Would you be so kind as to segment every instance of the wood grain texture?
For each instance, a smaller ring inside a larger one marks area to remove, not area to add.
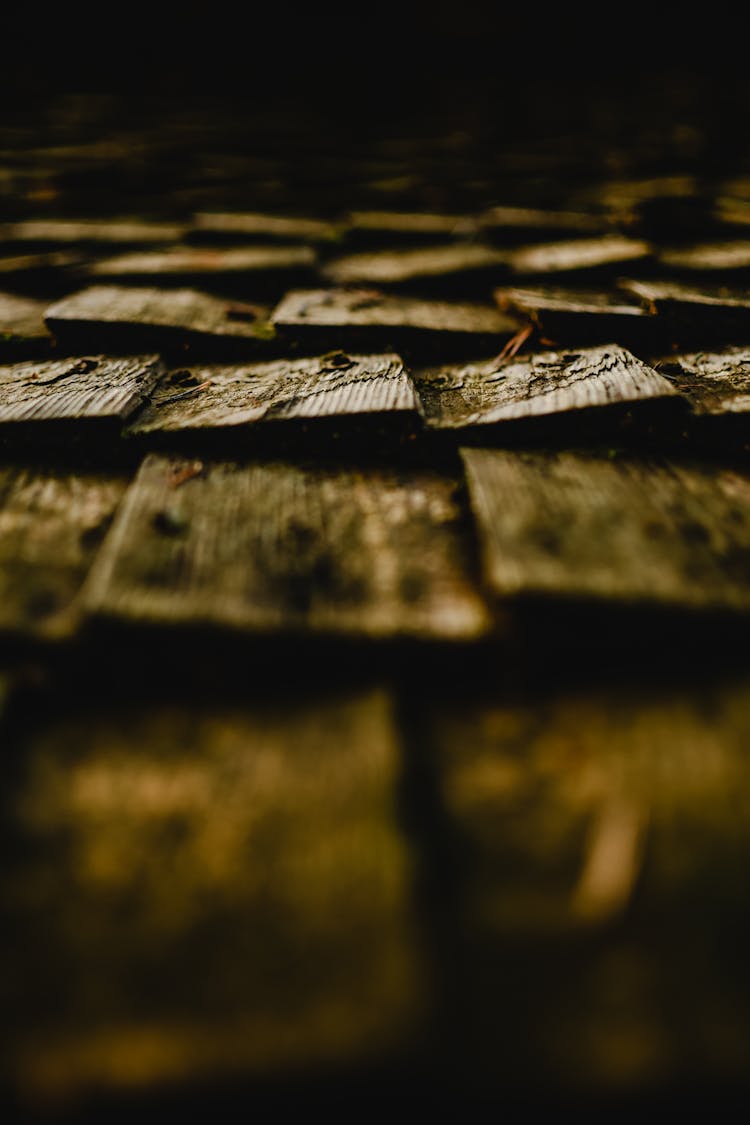
[[[189,288],[165,290],[159,288],[116,286],[94,286],[70,295],[48,307],[44,317],[47,326],[61,346],[84,349],[94,347],[132,351],[148,346],[156,350],[171,349],[192,351],[247,352],[257,355],[273,339],[274,331],[268,322],[268,308],[252,304],[232,302]]]
[[[578,352],[541,352],[522,359],[495,360],[469,365],[448,366],[416,373],[415,378],[424,407],[427,424],[438,429],[459,429],[544,416],[592,408],[600,408],[673,397],[677,392],[669,381],[619,346],[610,344],[602,347],[583,349]]]
[[[404,1045],[422,1012],[422,982],[412,919],[412,860],[397,824],[398,748],[388,695],[381,689],[300,694],[232,705],[133,701],[92,708],[88,699],[68,702],[67,711],[25,733],[22,776],[8,800],[22,858],[5,870],[2,901],[13,926],[0,939],[5,963],[15,967],[3,1001],[15,1015],[13,1039],[4,1052],[4,1062],[21,1091],[54,1106],[88,1092],[148,1089],[165,1082],[271,1075],[281,1066],[287,1079],[311,1065],[346,1065]]]
[[[174,372],[163,381],[150,406],[137,417],[129,429],[130,434],[137,434],[215,430],[267,422],[325,418],[385,415],[394,419],[405,415],[414,427],[420,419],[421,406],[412,382],[400,358],[394,355],[350,356],[343,353],[333,353],[328,356],[241,366],[198,366],[189,371]]]
[[[3,468],[0,472],[0,630],[3,634],[22,635],[59,639],[70,635],[77,622],[77,597],[98,546],[106,531],[127,485],[127,479],[116,476],[25,468]]]
[[[669,378],[690,403],[693,411],[699,415],[723,416],[728,415],[743,415],[750,411],[750,350],[732,347],[721,352],[701,352],[671,356],[657,364],[657,369]]]
[[[720,467],[695,468],[635,461],[595,459],[573,453],[547,454],[520,454],[480,449],[463,451],[469,487],[481,538],[486,582],[498,597],[578,599],[692,609],[732,609],[745,612],[750,608],[750,477]]]
[[[372,289],[334,289],[296,290],[287,294],[273,311],[272,321],[283,340],[319,352],[335,346],[350,349],[406,352],[459,351],[471,355],[481,354],[482,350],[498,352],[505,341],[518,330],[519,322],[488,303],[421,299],[384,293]]]
[[[157,355],[117,358],[95,355],[85,357],[58,359],[39,362],[31,361],[0,367],[0,428],[24,425],[33,428],[45,423],[59,424],[66,422],[77,433],[80,424],[121,422],[143,405],[165,370]]]
[[[489,626],[486,611],[473,587],[457,522],[460,516],[451,481],[432,474],[414,474],[405,479],[395,472],[332,470],[266,463],[240,467],[228,464],[207,464],[151,454],[146,458],[90,574],[85,599],[90,613],[96,617],[150,625],[204,625],[254,633],[309,632],[367,637],[416,637],[463,640],[481,636]]]

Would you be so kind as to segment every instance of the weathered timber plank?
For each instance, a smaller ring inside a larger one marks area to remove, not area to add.
[[[96,355],[38,362],[30,361],[0,367],[0,436],[22,431],[28,436],[55,431],[65,432],[69,438],[75,440],[91,435],[94,423],[103,432],[119,432],[122,422],[143,404],[165,370],[157,355],[117,358]]]
[[[33,635],[52,639],[67,636],[75,626],[77,615],[76,599],[99,543],[104,535],[127,485],[127,480],[116,476],[21,468],[3,468],[0,472],[0,629],[4,634]]]
[[[671,379],[681,394],[687,398],[695,414],[716,416],[745,415],[750,411],[750,350],[732,347],[721,352],[702,352],[671,356],[657,364],[657,369]]]
[[[398,746],[389,696],[383,689],[369,688],[274,696],[238,703],[116,701],[92,710],[87,693],[24,732],[21,776],[5,800],[18,848],[3,881],[3,906],[11,923],[0,938],[4,963],[12,969],[3,1002],[14,1019],[12,1042],[6,1042],[5,1065],[26,1103],[55,1108],[87,1093],[147,1090],[168,1083],[279,1075],[288,1083],[311,1067],[369,1063],[408,1046],[423,1013],[424,982],[414,934],[412,859],[397,824]]]
[[[497,597],[579,599],[698,609],[750,609],[750,477],[728,470],[597,459],[571,454],[517,454],[496,450],[466,449],[463,453],[473,507],[479,525],[486,581]]]
[[[47,308],[44,321],[60,345],[68,348],[137,351],[150,349],[258,355],[267,348],[274,335],[274,328],[268,322],[268,308],[245,303],[230,302],[193,289],[172,289],[95,286],[68,296]]]
[[[497,353],[506,341],[517,332],[520,323],[488,303],[428,300],[388,294],[368,289],[294,290],[286,295],[273,311],[271,319],[283,339],[317,353],[331,347],[365,351],[394,351],[400,354],[443,352],[474,355],[487,351]]]
[[[401,359],[395,355],[352,356],[339,352],[320,357],[238,366],[200,366],[191,370],[174,372],[164,380],[149,406],[138,416],[129,428],[131,435],[204,433],[208,431],[229,430],[265,423],[335,418],[384,419],[397,426],[402,421],[413,431],[421,421],[421,406],[412,382]]]
[[[503,1084],[508,1079],[576,1091],[643,1091],[653,1084],[700,1080],[724,1081],[745,1075],[750,1064],[750,976],[741,940],[747,908],[745,869],[748,846],[750,699],[746,677],[707,677],[705,670],[677,686],[642,679],[640,685],[538,690],[520,697],[501,687],[489,697],[429,703],[422,724],[460,871],[456,924],[463,948],[451,956],[458,978],[457,1046],[476,1068]]]
[[[340,225],[317,218],[249,212],[206,211],[194,213],[186,236],[189,242],[219,245],[229,243],[297,243],[327,244],[334,243],[341,237]]]
[[[518,276],[577,275],[592,272],[611,274],[627,266],[642,265],[650,259],[653,252],[649,242],[613,234],[596,238],[559,241],[520,247],[507,252],[507,260],[511,272]]]
[[[498,282],[508,274],[507,254],[490,246],[468,242],[458,242],[415,249],[383,250],[351,254],[331,259],[321,267],[321,274],[333,285],[367,285],[394,287],[424,284],[454,286],[457,282],[488,281]]]
[[[664,332],[673,344],[719,346],[735,343],[750,343],[750,298],[742,288],[706,283],[699,285],[673,281],[622,279],[619,284],[623,291],[638,299],[664,322]]]
[[[653,316],[644,305],[628,302],[623,294],[599,289],[549,287],[533,288],[501,287],[494,290],[494,298],[500,309],[528,320],[546,341],[575,345],[604,344],[614,340],[627,346],[637,344],[643,346],[652,342],[658,327]]]
[[[7,245],[22,245],[39,247],[60,246],[107,246],[126,245],[130,246],[165,245],[179,241],[185,229],[185,225],[131,218],[80,219],[30,218],[0,225],[0,243]]]
[[[224,248],[178,247],[160,251],[148,250],[123,254],[89,263],[84,270],[85,275],[94,281],[127,282],[145,284],[169,284],[210,286],[234,282],[254,291],[279,295],[287,287],[309,283],[315,279],[316,254],[311,246],[255,246]]]
[[[540,352],[521,359],[494,360],[466,365],[447,366],[415,372],[415,380],[424,406],[427,425],[439,429],[460,429],[472,426],[483,426],[594,408],[615,407],[653,399],[674,398],[677,392],[670,382],[623,348],[611,344],[572,352]]]
[[[414,473],[405,479],[393,472],[332,470],[265,463],[240,468],[230,464],[207,464],[151,454],[146,458],[90,574],[85,601],[92,616],[148,625],[204,625],[258,633],[307,631],[375,638],[405,636],[459,640],[480,637],[488,626],[486,611],[474,589],[457,524],[460,514],[451,481],[435,475]]]
[[[52,344],[52,339],[44,323],[43,315],[48,302],[3,292],[0,295],[0,358],[20,359],[29,356],[43,356],[49,352]]]

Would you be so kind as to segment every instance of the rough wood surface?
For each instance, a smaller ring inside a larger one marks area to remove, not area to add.
[[[75,626],[77,613],[76,599],[97,548],[106,531],[127,484],[124,478],[61,470],[21,468],[2,468],[0,473],[0,630],[3,634],[28,635],[58,638],[68,635]]]
[[[416,249],[398,249],[356,253],[331,259],[320,268],[323,276],[334,285],[404,286],[411,283],[417,285],[421,282],[439,282],[452,283],[459,279],[465,282],[477,274],[480,279],[489,278],[497,282],[508,273],[506,254],[496,249],[477,243],[466,242],[432,246]]]
[[[11,952],[16,975],[4,987],[4,1008],[14,1019],[13,1041],[6,1045],[4,1063],[22,1092],[52,1106],[93,1090],[131,1091],[170,1082],[265,1074],[368,1059],[407,1041],[421,1014],[423,988],[412,919],[412,861],[397,824],[398,750],[389,697],[384,690],[337,690],[288,699],[282,696],[237,706],[189,701],[92,705],[87,695],[25,735],[21,775],[7,799],[21,856],[4,871],[3,902],[7,925],[0,942],[5,957]]]
[[[671,383],[622,347],[610,345],[574,352],[540,352],[521,359],[494,360],[467,365],[448,366],[416,372],[415,377],[428,425],[440,429],[458,429],[596,408],[674,397],[677,393]]]
[[[187,234],[188,241],[217,244],[230,243],[270,243],[281,242],[323,244],[336,242],[340,235],[339,224],[316,218],[244,211],[232,212],[196,212],[192,217]]]
[[[596,459],[568,452],[557,454],[522,454],[478,449],[463,451],[472,504],[479,525],[485,579],[497,597],[588,599],[692,609],[750,610],[750,477],[731,470],[713,467],[693,468],[636,461]]]
[[[672,381],[682,395],[688,399],[694,412],[699,415],[744,415],[750,411],[750,350],[733,347],[722,352],[703,352],[671,356],[657,364],[657,369]]]
[[[519,322],[488,303],[427,300],[385,294],[375,289],[341,289],[299,290],[288,293],[273,311],[272,320],[282,339],[320,352],[333,347],[403,352],[442,350],[474,355],[483,351],[499,351],[504,342],[518,331]]]
[[[647,308],[642,305],[628,302],[624,294],[600,289],[565,288],[555,287],[532,288],[501,287],[494,290],[494,298],[500,309],[528,319],[544,339],[557,343],[564,342],[574,346],[615,341],[625,345],[650,341],[657,327]]]
[[[241,467],[148,455],[91,572],[85,601],[94,616],[150,625],[206,625],[259,633],[307,631],[365,637],[419,637],[460,641],[481,636],[489,623],[469,573],[458,523],[460,513],[451,482],[434,474],[413,473],[403,480],[396,472],[333,470],[267,463]]]
[[[750,1062],[750,1038],[747,1015],[750,984],[743,943],[736,940],[744,925],[743,875],[750,838],[748,827],[750,707],[746,676],[719,680],[703,672],[676,686],[653,684],[539,690],[519,696],[499,686],[492,699],[432,704],[424,726],[447,820],[456,843],[461,876],[458,928],[463,957],[453,949],[452,964],[461,973],[458,1023],[463,1050],[493,1075],[571,1087],[641,1091],[647,1083],[744,1074]]]
[[[46,423],[57,424],[66,423],[72,435],[82,436],[84,432],[80,427],[96,422],[105,424],[122,422],[143,404],[165,370],[157,355],[119,358],[96,355],[36,362],[32,361],[0,367],[0,434],[4,427],[28,426],[30,431]]]
[[[3,292],[0,296],[0,357],[22,358],[26,355],[45,355],[50,349],[52,340],[44,322],[43,315],[48,302],[30,297],[25,297]]]
[[[518,276],[573,274],[584,274],[589,271],[616,271],[628,266],[645,263],[652,256],[652,248],[647,242],[619,235],[606,235],[598,238],[559,241],[521,247],[508,252],[507,259],[511,271]]]
[[[199,366],[191,370],[174,372],[163,381],[151,404],[132,424],[129,431],[134,434],[215,430],[266,422],[333,417],[383,415],[408,417],[413,427],[419,422],[421,408],[413,384],[400,358],[394,355],[352,356],[340,352],[321,357],[238,366]]]
[[[158,350],[169,349],[259,354],[273,338],[274,331],[268,320],[269,309],[252,304],[232,302],[192,289],[135,288],[112,286],[96,286],[70,295],[50,306],[45,313],[45,322],[61,346],[84,349],[98,347],[116,350],[137,351],[147,346]]]

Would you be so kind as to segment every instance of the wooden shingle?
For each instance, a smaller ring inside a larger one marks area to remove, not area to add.
[[[489,623],[485,608],[474,588],[459,527],[460,513],[451,481],[433,473],[414,473],[404,477],[395,471],[310,468],[281,463],[264,463],[242,467],[150,455],[145,460],[90,574],[86,596],[87,608],[95,617],[150,626],[208,626],[259,634],[306,632],[368,638],[416,637],[437,640],[469,640],[484,635]]]
[[[499,352],[505,342],[518,331],[519,322],[488,303],[421,299],[384,293],[374,289],[336,288],[312,290],[296,290],[287,294],[273,311],[272,321],[283,339],[312,353],[320,353],[332,347],[362,351],[394,351],[400,354],[415,352],[420,353],[480,354],[484,352]]]
[[[498,450],[468,449],[463,452],[472,504],[479,525],[485,581],[498,598],[583,600],[671,608],[749,611],[750,607],[750,477],[730,469],[595,458],[572,453],[514,453]]]
[[[244,356],[262,354],[275,334],[268,320],[269,311],[265,306],[229,301],[192,289],[169,289],[116,286],[95,286],[69,295],[47,308],[44,321],[61,347],[79,350],[96,348],[133,352],[152,349],[162,351],[206,352]]]
[[[547,351],[523,357],[422,370],[415,376],[429,426],[439,429],[457,429],[530,419],[576,411],[604,408],[675,397],[676,391],[670,382],[622,347],[609,344],[595,348],[586,348],[573,352]]]

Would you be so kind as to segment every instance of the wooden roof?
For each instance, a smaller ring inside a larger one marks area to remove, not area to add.
[[[708,119],[680,131],[666,112],[627,136],[620,118],[592,115],[565,133],[474,119],[452,131],[428,115],[343,139],[332,121],[299,113],[155,100],[134,124],[118,100],[74,99],[19,107],[0,132],[0,668],[5,774],[2,803],[3,1097],[24,1118],[106,1120],[112,1113],[294,1109],[358,1104],[589,1112],[710,1104],[750,1088],[750,984],[744,938],[748,913],[750,677],[745,639],[750,622],[750,294],[747,286],[750,155]]]

